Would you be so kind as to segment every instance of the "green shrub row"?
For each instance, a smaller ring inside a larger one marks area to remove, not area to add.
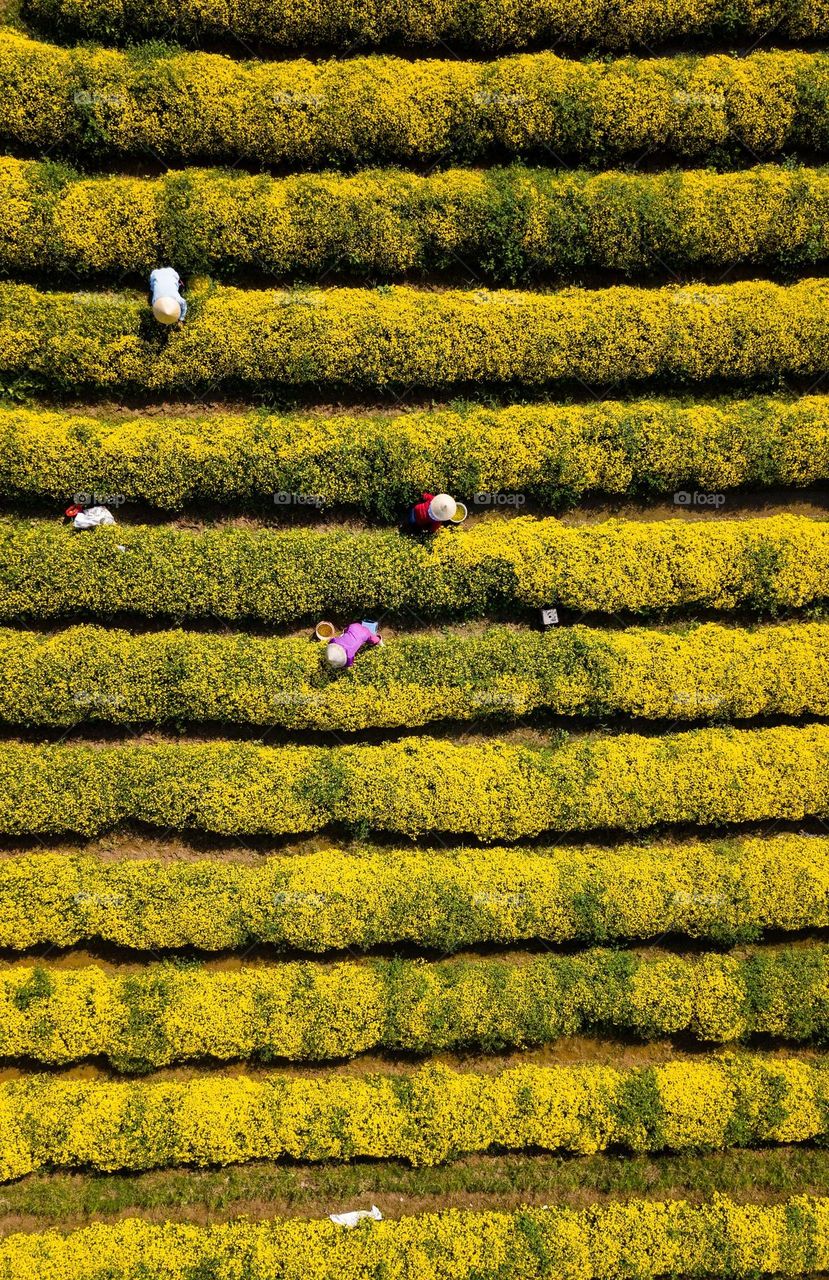
[[[170,510],[201,501],[228,504],[263,501],[279,513],[275,495],[323,498],[328,504],[347,505],[386,519],[396,519],[424,491],[453,493],[466,500],[471,510],[516,509],[530,499],[554,506],[577,501],[591,491],[619,494],[720,493],[741,485],[809,485],[829,478],[829,396],[812,395],[794,399],[781,396],[689,402],[673,399],[509,406],[504,408],[464,407],[382,414],[354,413],[151,414],[109,418],[69,411],[0,408],[0,492],[8,498],[65,500],[76,494],[113,495]]]
[[[595,45],[611,48],[633,48],[683,38],[690,39],[765,37],[769,31],[788,39],[814,39],[829,36],[829,15],[822,0],[681,0],[668,6],[655,0],[633,0],[623,5],[601,0],[586,4],[581,0],[434,0],[409,4],[402,0],[355,0],[351,3],[296,4],[293,0],[138,0],[24,0],[26,16],[50,33],[119,40],[164,36],[186,41],[205,37],[242,38],[290,48],[318,45],[371,47],[387,42],[397,45],[454,45],[491,50],[520,48],[533,43]]]
[[[444,531],[425,542],[391,531],[273,529],[220,525],[199,530],[122,524],[81,535],[55,522],[0,519],[0,619],[32,620],[92,614],[102,619],[133,611],[144,617],[255,619],[278,625],[306,620],[368,618],[408,612],[408,617],[446,619],[454,615],[480,616],[502,611],[513,613],[555,602],[578,611],[650,613],[674,607],[771,610],[818,604],[829,595],[829,521],[784,515],[740,520],[610,521],[590,525],[568,526],[554,519],[484,520],[463,531]],[[368,668],[377,652],[357,658]]]
[[[667,1060],[655,1066],[623,1069],[588,1065],[553,1067],[526,1065],[497,1072],[464,1072],[437,1065],[395,1074],[315,1074],[199,1075],[186,1079],[115,1082],[107,1079],[75,1080],[36,1074],[0,1084],[0,1180],[10,1180],[42,1168],[57,1167],[104,1171],[149,1169],[185,1164],[204,1167],[263,1159],[341,1160],[364,1157],[406,1159],[414,1165],[431,1165],[490,1148],[559,1150],[583,1155],[618,1146],[638,1151],[717,1149],[774,1142],[825,1142],[829,1136],[829,1070],[823,1061],[747,1055]]]
[[[562,1037],[600,1032],[629,1034],[647,1040],[685,1033],[714,1044],[744,1041],[760,1033],[793,1041],[825,1042],[829,1035],[829,949],[813,947],[755,952],[739,957],[709,954],[689,958],[650,952],[589,951],[575,956],[478,957],[432,963],[416,960],[369,960],[328,963],[292,962],[226,971],[156,962],[122,974],[91,965],[76,969],[14,966],[0,971],[0,1056],[60,1066],[99,1056],[121,1071],[142,1072],[200,1058],[314,1061],[349,1058],[374,1050],[426,1054],[451,1050],[500,1051],[550,1043]]]
[[[537,939],[553,943],[603,943],[678,935],[729,944],[760,939],[765,932],[829,928],[829,837],[780,834],[766,837],[613,846],[468,849],[325,849],[301,856],[262,856],[252,863],[218,860],[166,860],[150,856],[112,860],[81,853],[41,852],[0,857],[0,948],[20,951],[43,945],[66,947],[95,939],[145,951],[192,947],[206,952],[247,948],[257,942],[315,953],[404,943],[449,952],[486,943],[514,943]]]
[[[646,150],[693,158],[727,154],[744,162],[745,154],[769,156],[798,149],[825,154],[829,140],[829,55],[822,52],[753,52],[744,57],[716,56],[574,61],[550,53],[526,54],[491,62],[373,57],[319,61],[236,62],[226,57],[147,45],[125,52],[89,47],[62,48],[36,41],[7,28],[0,32],[0,140],[77,157],[131,155],[308,167],[471,161],[499,153],[602,163]]]
[[[354,176],[301,174],[277,178],[216,170],[171,170],[159,177],[82,176],[52,163],[0,158],[0,265],[8,272],[70,272],[77,275],[147,272],[160,261],[174,261],[180,271],[227,275],[254,270],[281,278],[312,278],[334,272],[393,279],[412,273],[458,270],[458,260],[490,280],[504,284],[603,268],[628,274],[696,271],[702,266],[732,267],[739,264],[795,268],[829,259],[829,170],[765,164],[726,174],[702,169],[651,174],[510,168],[441,170],[424,176],[399,170],[363,171]]]
[[[476,290],[426,291],[402,286],[266,291],[207,286],[194,291],[186,322],[172,333],[153,320],[144,294],[47,293],[26,285],[0,284],[0,376],[11,389],[41,385],[53,391],[184,392],[225,388],[347,387],[360,390],[466,387],[473,383],[542,387],[557,383],[592,388],[657,381],[677,384],[823,374],[829,366],[829,280],[808,279],[787,287],[761,282],[652,289],[626,287],[541,293]]]
[[[265,747],[245,742],[142,742],[111,745],[35,745],[7,742],[0,750],[0,833],[10,835],[67,832],[90,835],[126,822],[237,835],[312,833],[336,823],[415,836],[424,831],[474,835],[485,841],[508,840],[552,830],[573,831],[610,828],[637,831],[664,823],[713,824],[829,816],[829,773],[825,767],[829,725],[757,730],[702,729],[657,738],[628,735],[575,738],[544,747],[515,745],[497,741],[457,743],[439,739],[411,738],[378,746]]]
[[[53,633],[0,629],[0,723],[67,726],[93,721],[113,724],[203,722],[273,725],[292,730],[350,731],[378,727],[415,727],[439,720],[513,718],[540,709],[564,716],[635,716],[676,721],[731,720],[768,715],[829,716],[829,623],[803,623],[746,629],[704,624],[678,631],[590,629],[580,625],[543,634],[497,625],[480,634],[461,630],[393,635],[385,646],[365,656],[345,675],[329,667],[323,646],[302,638],[271,638],[176,631],[132,634],[95,626],[70,627]]]

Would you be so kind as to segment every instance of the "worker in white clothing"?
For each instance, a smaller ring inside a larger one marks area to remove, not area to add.
[[[180,293],[183,283],[177,271],[171,267],[154,268],[149,277],[151,305],[155,319],[161,324],[170,325],[182,322],[187,314],[187,302]]]
[[[99,505],[83,506],[79,504],[73,504],[65,510],[65,520],[71,523],[76,531],[92,530],[100,526],[116,524],[115,518],[106,506]]]

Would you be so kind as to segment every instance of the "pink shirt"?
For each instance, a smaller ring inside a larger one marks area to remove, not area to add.
[[[381,643],[381,637],[362,624],[356,622],[349,625],[341,636],[335,638],[333,642],[339,645],[345,650],[347,657],[346,666],[353,666],[354,658],[359,650],[367,643],[374,645]]]

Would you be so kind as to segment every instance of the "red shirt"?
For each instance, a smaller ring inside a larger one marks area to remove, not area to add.
[[[431,532],[435,532],[441,528],[441,522],[434,520],[429,514],[429,506],[435,495],[430,493],[423,493],[421,502],[415,504],[412,509],[413,515],[413,522],[418,528],[426,529]]]

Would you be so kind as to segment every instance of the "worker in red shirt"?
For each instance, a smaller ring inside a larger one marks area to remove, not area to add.
[[[457,511],[457,503],[449,494],[441,493],[436,495],[429,493],[424,493],[421,500],[410,508],[408,516],[408,525],[416,531],[432,533],[436,532],[444,525],[451,522]]]

